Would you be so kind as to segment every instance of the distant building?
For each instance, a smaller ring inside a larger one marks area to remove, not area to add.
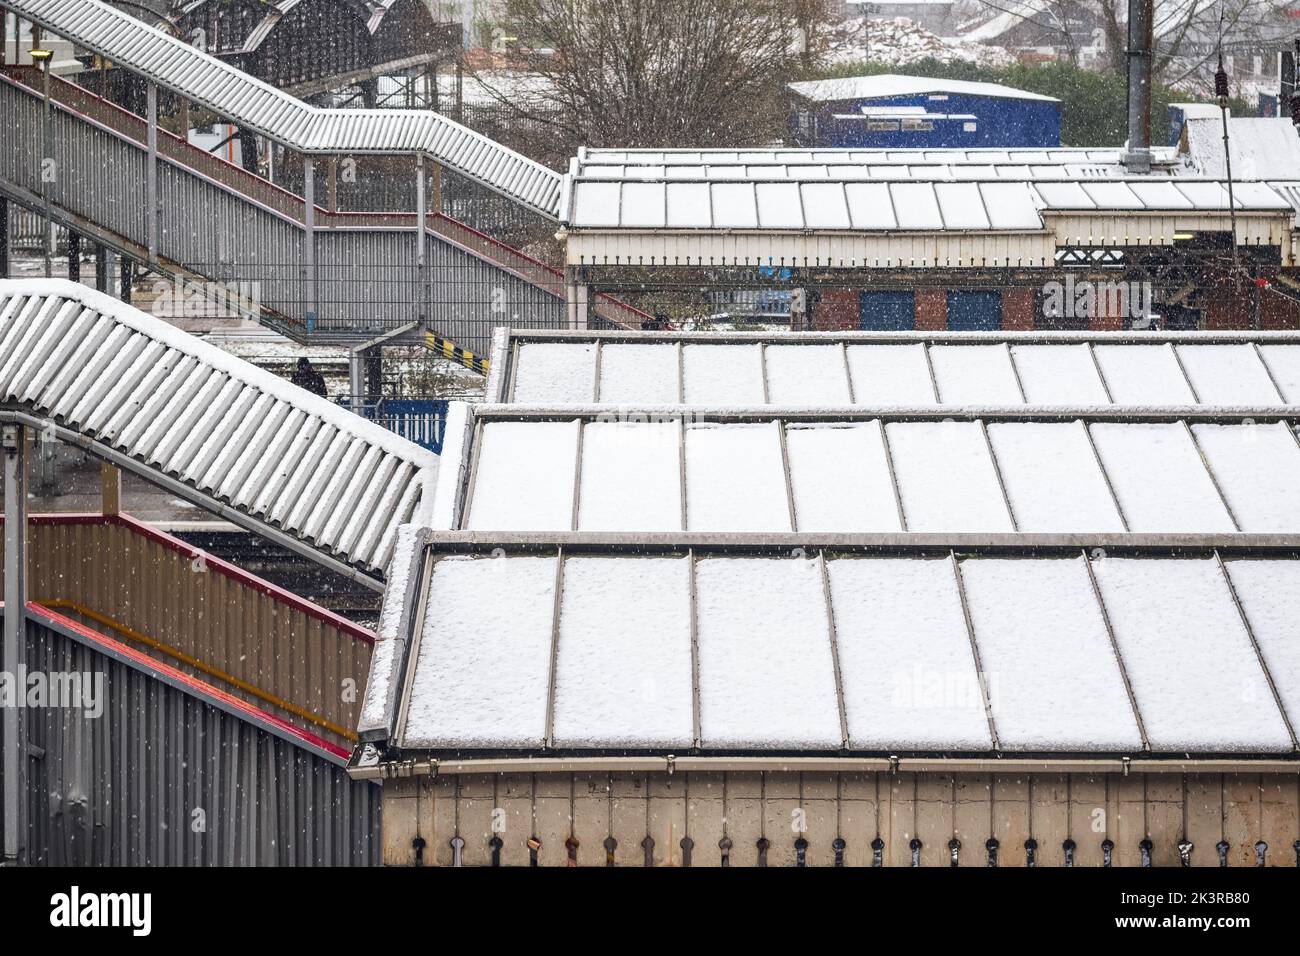
[[[966,24],[960,33],[961,39],[1002,47],[1026,61],[1064,59],[1085,61],[1098,55],[1105,46],[1105,31],[1097,9],[1077,0],[1006,0],[1001,4],[990,5],[991,16],[971,24]]]
[[[947,35],[952,32],[954,0],[860,0],[846,4],[849,15],[864,16],[872,18],[906,18],[939,35]]]
[[[994,84],[888,74],[789,84],[794,97],[791,119],[791,138],[799,147],[870,147],[893,148],[924,147],[1051,147],[1060,145],[1059,99]]]

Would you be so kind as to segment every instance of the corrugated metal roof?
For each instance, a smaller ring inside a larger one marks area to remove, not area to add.
[[[561,186],[561,175],[434,112],[403,110],[333,110],[316,108],[247,74],[179,39],[99,0],[4,0],[2,5],[45,28],[154,81],[235,122],[305,153],[424,152],[433,160],[553,219],[557,216]]]
[[[181,483],[204,507],[218,506],[352,566],[382,573],[392,552],[397,526],[430,504],[438,457],[385,429],[115,299],[65,280],[0,280],[0,406],[14,407],[57,423],[128,457],[147,478],[153,472]]]
[[[848,100],[884,98],[933,93],[1059,103],[1057,98],[988,82],[976,82],[942,78],[888,74],[879,74],[790,83],[788,88],[805,99],[817,102],[834,102]]]

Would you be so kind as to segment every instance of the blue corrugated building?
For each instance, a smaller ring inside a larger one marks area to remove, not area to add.
[[[885,74],[793,83],[788,86],[793,95],[791,132],[795,145],[802,147],[900,148],[983,147],[1051,147],[1060,146],[1060,101],[1051,97],[990,83]]]

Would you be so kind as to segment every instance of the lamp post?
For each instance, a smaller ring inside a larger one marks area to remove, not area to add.
[[[49,49],[31,49],[30,54],[33,61],[39,64],[42,70],[43,97],[42,150],[39,178],[45,224],[43,239],[44,267],[45,277],[50,278],[52,274],[52,227],[48,189],[46,163],[51,160],[50,153],[50,67],[53,51]]]

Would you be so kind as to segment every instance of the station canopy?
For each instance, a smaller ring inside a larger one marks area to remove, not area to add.
[[[639,335],[594,337],[515,333],[503,373],[493,380],[509,387],[490,394],[490,400],[529,404],[677,404],[711,406],[775,405],[819,409],[842,406],[886,407],[995,405],[1210,406],[1300,405],[1300,335],[1145,334],[1122,341],[1113,336],[1063,333],[1029,337],[990,333],[958,333],[917,336],[874,333],[833,337],[813,335],[798,341],[755,334],[707,335],[657,340]]]
[[[1292,264],[1300,179],[1273,166],[1258,166],[1258,175],[1237,175],[1230,194],[1227,178],[1172,148],[1154,149],[1151,173],[1132,175],[1115,149],[1011,149],[925,149],[579,150],[565,178],[559,216],[566,233],[570,266],[812,266],[834,268],[1052,266],[1060,248],[1171,246],[1188,234],[1235,230],[1239,244],[1279,246],[1286,266]],[[1243,130],[1262,154],[1276,135]]]
[[[1294,715],[1300,714],[1300,512],[1291,492],[1300,476],[1292,335],[1080,335],[1058,340],[1002,333],[959,346],[947,335],[908,334],[873,343],[859,335],[512,334],[497,337],[488,404],[454,411],[431,526],[400,535],[361,732],[391,755],[517,754],[535,758],[636,753],[869,756],[1112,755],[1261,757],[1296,752]],[[1006,369],[1002,395],[943,393],[944,369],[974,388],[994,367]],[[774,388],[781,366],[802,389],[767,406],[744,389]],[[693,369],[711,387],[705,402],[681,403]],[[898,369],[912,355],[919,380]],[[1029,393],[1025,379],[1058,390]]]

